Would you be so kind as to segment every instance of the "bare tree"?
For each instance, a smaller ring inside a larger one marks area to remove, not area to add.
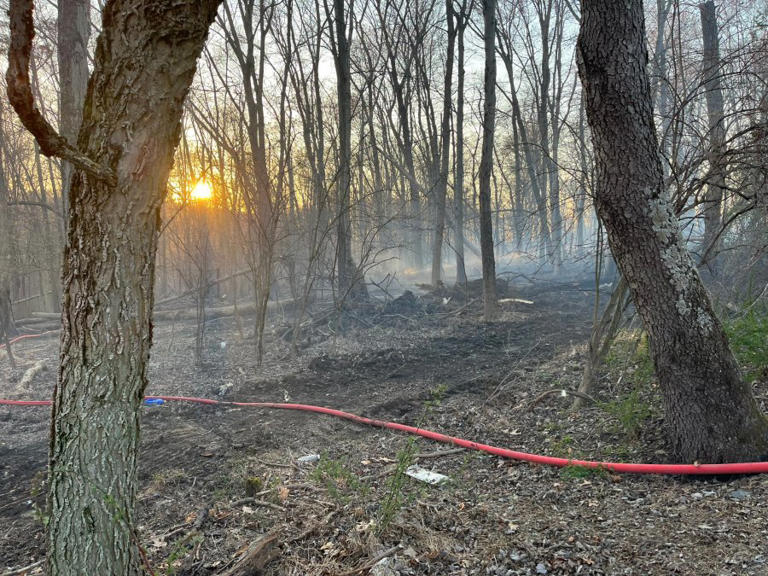
[[[465,32],[468,26],[474,1],[468,5],[466,0],[461,0],[456,17],[458,60],[456,118],[455,138],[456,142],[455,147],[454,206],[454,224],[456,263],[456,284],[462,286],[467,283],[467,278],[465,264],[464,207],[465,199],[464,188],[465,184],[464,175],[464,112],[465,98],[464,94],[465,86]]]
[[[9,214],[9,205],[8,182],[5,171],[5,159],[0,150],[0,341],[5,347],[11,366],[15,368],[15,361],[10,342],[10,338],[15,335],[15,328],[13,319],[11,295],[11,277],[13,266],[12,252],[13,248],[11,224]],[[2,125],[3,111],[3,103],[0,103],[0,126]]]
[[[446,215],[446,203],[449,169],[450,139],[452,104],[453,69],[454,65],[457,28],[453,8],[453,0],[446,0],[445,14],[447,31],[447,43],[443,93],[443,102],[442,117],[440,127],[440,151],[438,157],[440,162],[439,173],[434,192],[435,198],[435,224],[433,242],[431,280],[433,286],[438,287],[441,283],[442,249]]]
[[[708,254],[717,255],[716,243],[724,222],[723,207],[724,192],[726,187],[726,156],[724,114],[724,102],[721,84],[719,37],[715,5],[713,0],[709,0],[699,5],[703,38],[703,71],[708,123],[709,151],[708,157],[709,169],[704,209],[704,233],[701,246],[701,253],[705,261]]]
[[[496,9],[495,0],[483,0],[484,32],[485,70],[484,78],[483,131],[481,161],[479,177],[480,225],[483,281],[484,315],[486,321],[493,321],[497,314],[497,298],[493,232],[491,210],[491,182],[493,167],[496,103],[496,50],[495,46],[496,26]]]
[[[337,239],[336,263],[339,303],[349,298],[354,301],[365,300],[368,296],[361,270],[355,265],[352,257],[351,228],[350,224],[351,168],[352,156],[351,145],[352,109],[350,59],[350,46],[352,38],[354,20],[348,17],[345,0],[333,0],[332,12],[326,5],[326,12],[333,17],[334,26],[330,28],[330,37],[336,72],[337,88],[339,148],[338,154],[337,193]],[[349,12],[351,13],[354,0],[351,0]]]

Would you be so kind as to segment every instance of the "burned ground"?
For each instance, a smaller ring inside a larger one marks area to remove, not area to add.
[[[144,408],[140,479],[139,536],[155,574],[222,575],[264,535],[275,535],[254,558],[267,563],[264,574],[491,575],[542,574],[768,574],[768,514],[762,504],[768,492],[768,480],[760,476],[716,480],[628,476],[570,468],[561,470],[512,462],[317,415],[246,408],[172,403]],[[156,327],[148,393],[209,397],[224,400],[295,402],[323,405],[368,416],[399,421],[466,438],[525,451],[577,458],[667,462],[662,433],[663,421],[653,382],[634,393],[641,369],[629,357],[609,370],[595,393],[603,402],[571,414],[568,400],[552,394],[531,405],[545,390],[577,387],[592,316],[593,293],[580,284],[503,285],[502,296],[532,302],[504,301],[502,319],[489,325],[481,322],[481,302],[471,294],[415,292],[345,319],[343,331],[332,319],[309,326],[298,357],[290,352],[288,319],[275,315],[264,365],[256,367],[252,341],[239,336],[238,324],[231,316],[213,319],[208,326],[206,363],[198,369],[192,360],[193,324],[163,319]],[[0,408],[0,572],[39,562],[43,555],[44,477],[48,446],[48,408]],[[51,335],[18,343],[19,370],[12,372],[5,361],[0,362],[0,397],[48,399],[55,376],[57,336]],[[450,477],[439,487],[426,486],[401,474],[411,461]],[[21,374],[42,359],[48,368],[20,387]],[[754,390],[765,411],[768,391],[758,380]],[[301,464],[298,457],[319,453],[320,461]]]

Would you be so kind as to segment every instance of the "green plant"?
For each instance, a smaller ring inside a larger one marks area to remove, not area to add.
[[[604,365],[609,369],[628,373],[636,384],[641,385],[650,384],[654,378],[654,368],[650,355],[647,334],[643,331],[623,331],[618,334],[604,361]]]
[[[368,486],[360,481],[358,478],[342,461],[329,458],[324,454],[311,474],[312,479],[326,488],[331,497],[343,503],[347,503],[351,495],[355,493],[359,493],[363,496],[367,495],[368,490]]]
[[[262,478],[258,476],[248,476],[245,480],[245,490],[246,496],[253,497],[257,495],[264,487],[264,483]]]
[[[429,390],[430,397],[431,398],[424,403],[425,412],[422,418],[425,418],[430,413],[432,409],[440,405],[447,392],[447,385],[443,384],[440,384]]]
[[[768,364],[768,317],[753,310],[742,316],[725,322],[724,326],[732,349],[739,363],[744,369],[747,380],[751,382],[757,379]]]
[[[616,418],[625,434],[631,438],[636,438],[643,423],[652,416],[652,411],[649,405],[639,398],[639,389],[636,388],[628,395],[623,398],[608,402],[602,402],[598,403],[599,407]]]
[[[411,437],[408,440],[404,448],[398,452],[396,468],[387,486],[387,491],[379,509],[378,517],[376,523],[376,530],[377,534],[382,534],[387,529],[398,512],[407,501],[407,497],[404,489],[407,481],[406,470],[413,462],[416,451],[416,444],[415,439]]]
[[[176,574],[176,568],[175,564],[187,556],[194,548],[197,544],[203,541],[202,535],[198,533],[192,533],[175,543],[166,561],[166,576],[172,576]]]
[[[380,535],[385,532],[401,508],[415,496],[411,493],[406,492],[407,479],[406,470],[413,464],[416,451],[416,438],[410,437],[407,441],[405,447],[397,453],[397,461],[395,469],[388,483],[386,492],[379,508],[376,524],[376,533]],[[448,390],[446,385],[440,384],[429,390],[430,398],[424,402],[424,410],[416,427],[422,427],[432,411],[440,405]],[[427,487],[421,487],[422,491]]]
[[[598,477],[606,477],[608,473],[603,467],[590,467],[571,464],[565,466],[560,469],[560,477],[569,480],[575,480]]]
[[[550,446],[553,454],[560,457],[574,457],[574,452],[573,447],[574,441],[572,437],[568,435],[566,435],[561,438],[552,440]],[[581,457],[577,455],[576,457]]]

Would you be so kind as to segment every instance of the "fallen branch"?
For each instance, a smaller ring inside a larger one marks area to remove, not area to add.
[[[498,300],[498,304],[511,303],[517,303],[529,305],[533,305],[534,301],[524,299],[516,298],[506,298]]]
[[[38,374],[46,370],[46,362],[41,360],[36,363],[30,368],[25,371],[18,385],[20,389],[25,389]]]
[[[467,302],[459,308],[453,311],[445,313],[439,313],[435,315],[449,317],[461,314],[463,312],[467,309],[474,303],[479,299],[473,298]]]
[[[282,506],[266,501],[257,499],[253,497],[247,497],[236,501],[230,504],[229,507],[232,508],[247,504],[250,504],[267,507],[281,511],[287,510]]]
[[[199,291],[199,287],[195,287],[180,294],[162,299],[154,303],[154,307],[158,308],[171,303],[177,301],[194,294]],[[214,280],[208,281],[208,289],[231,280],[235,278],[249,274],[252,272],[250,268],[235,272],[225,277]]]
[[[209,508],[207,504],[198,510],[194,523],[183,540],[188,540],[193,535],[198,532],[208,517],[209,515]],[[159,539],[165,541],[166,541],[170,538],[184,531],[189,524],[186,522],[173,528]]]
[[[267,564],[276,558],[277,554],[273,549],[281,532],[277,531],[266,535],[249,545],[247,549],[233,567],[219,576],[254,576],[262,573]]]
[[[321,521],[316,523],[298,535],[294,537],[287,541],[287,543],[291,544],[302,540],[312,534],[316,531],[329,523],[338,512],[338,510],[334,510],[327,514]]]
[[[42,559],[24,567],[3,572],[0,576],[18,576],[24,574],[29,571],[37,567],[42,565],[45,561],[45,559]]]
[[[400,546],[398,545],[387,550],[381,553],[375,557],[369,562],[361,567],[340,573],[336,576],[352,576],[371,569],[379,562],[385,558],[391,556],[399,550]]]

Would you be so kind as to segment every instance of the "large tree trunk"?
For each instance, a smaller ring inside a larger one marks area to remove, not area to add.
[[[578,44],[579,68],[586,95],[586,108],[596,156],[595,200],[598,213],[606,228],[612,252],[632,291],[634,303],[650,337],[651,352],[663,396],[671,451],[681,462],[720,462],[761,459],[768,453],[768,426],[740,372],[721,326],[682,239],[678,222],[665,192],[652,111],[650,87],[646,71],[647,57],[642,1],[584,0]]]
[[[704,234],[700,249],[703,261],[713,261],[717,253],[717,241],[723,225],[723,198],[726,185],[725,146],[724,105],[720,76],[720,62],[718,29],[715,5],[712,0],[708,0],[699,5],[703,39],[703,69],[708,121],[709,149],[709,173],[705,198],[704,213]]]
[[[43,151],[81,159],[74,172],[70,194],[69,242],[65,252],[60,369],[52,413],[48,541],[48,561],[50,574],[104,574],[135,575],[143,574],[134,519],[136,501],[140,406],[146,385],[151,333],[155,257],[162,204],[180,128],[182,105],[219,0],[188,2],[145,0],[114,0],[104,6],[102,27],[76,151],[62,143],[31,109],[31,96],[25,92],[23,71],[29,63],[18,56],[30,48],[32,31],[32,3],[28,0],[15,0],[11,2],[12,52],[8,76],[9,98],[27,127],[35,133]]]
[[[497,312],[497,300],[495,270],[494,243],[492,227],[491,202],[491,185],[493,162],[496,102],[495,86],[496,80],[496,62],[495,45],[496,25],[495,0],[483,0],[485,65],[484,84],[483,136],[479,180],[480,226],[484,306],[484,315],[486,322],[495,319]]]

